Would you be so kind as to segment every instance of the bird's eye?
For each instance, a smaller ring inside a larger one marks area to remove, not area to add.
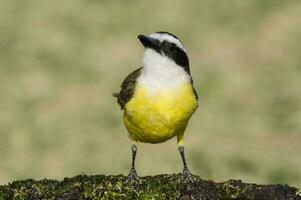
[[[164,48],[166,50],[170,52],[174,52],[172,51],[176,50],[176,46],[177,48],[176,44],[165,41],[162,43],[162,48]]]
[[[168,47],[170,51],[174,51],[176,49],[176,45],[172,43],[171,42],[168,46]]]

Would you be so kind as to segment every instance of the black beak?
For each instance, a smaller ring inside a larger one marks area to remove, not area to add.
[[[138,38],[142,44],[145,48],[150,48],[158,51],[159,49],[159,41],[155,39],[148,36],[142,35],[138,35]]]

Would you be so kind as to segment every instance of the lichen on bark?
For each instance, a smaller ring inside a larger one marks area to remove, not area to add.
[[[53,200],[82,200],[121,199],[152,199],[156,200],[171,199],[192,199],[215,200],[242,199],[249,200],[272,200],[276,199],[287,200],[301,200],[300,190],[291,186],[278,184],[272,185],[260,185],[243,183],[239,180],[231,180],[226,182],[218,183],[211,181],[203,180],[197,176],[195,178],[196,180],[192,185],[185,181],[181,181],[181,174],[174,174],[172,175],[162,175],[142,177],[139,183],[132,185],[125,182],[126,177],[122,175],[111,176],[97,175],[90,176],[86,175],[81,175],[70,178],[65,178],[61,181],[47,179],[36,181],[31,179],[11,182],[9,185],[0,186],[0,200],[42,200],[46,199]]]

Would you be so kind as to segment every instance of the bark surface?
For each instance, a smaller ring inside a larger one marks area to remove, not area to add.
[[[230,180],[225,182],[217,183],[207,180],[203,180],[199,177],[195,177],[196,181],[192,184],[190,184],[181,178],[179,174],[162,175],[142,177],[138,183],[132,185],[125,182],[126,177],[122,175],[111,176],[99,175],[87,176],[89,175],[81,175],[70,178],[66,178],[61,181],[44,179],[38,181],[30,179],[27,180],[15,181],[7,185],[0,186],[0,200],[40,200],[44,199],[63,200],[75,200],[118,199],[152,199],[156,200],[171,199],[180,199],[225,200],[231,199],[252,200],[301,200],[301,190],[287,185],[273,184],[275,185],[261,185],[245,183],[239,180]]]

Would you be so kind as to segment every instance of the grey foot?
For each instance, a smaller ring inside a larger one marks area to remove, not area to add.
[[[190,183],[194,183],[195,181],[194,177],[193,176],[187,167],[183,169],[183,174],[184,178],[188,180]]]
[[[180,184],[184,184],[184,189],[183,193],[184,195],[182,199],[189,199],[193,200],[195,199],[193,195],[194,193],[194,191],[193,190],[195,181],[196,181],[193,175],[192,175],[187,167],[184,167],[183,172],[179,178],[178,181]]]
[[[185,182],[189,184],[191,184],[195,182],[195,179],[187,167],[184,167],[183,172],[178,181],[181,182]]]
[[[126,183],[131,183],[132,184],[140,182],[139,181],[139,177],[137,175],[135,168],[132,168],[130,171],[129,175],[127,176]]]

